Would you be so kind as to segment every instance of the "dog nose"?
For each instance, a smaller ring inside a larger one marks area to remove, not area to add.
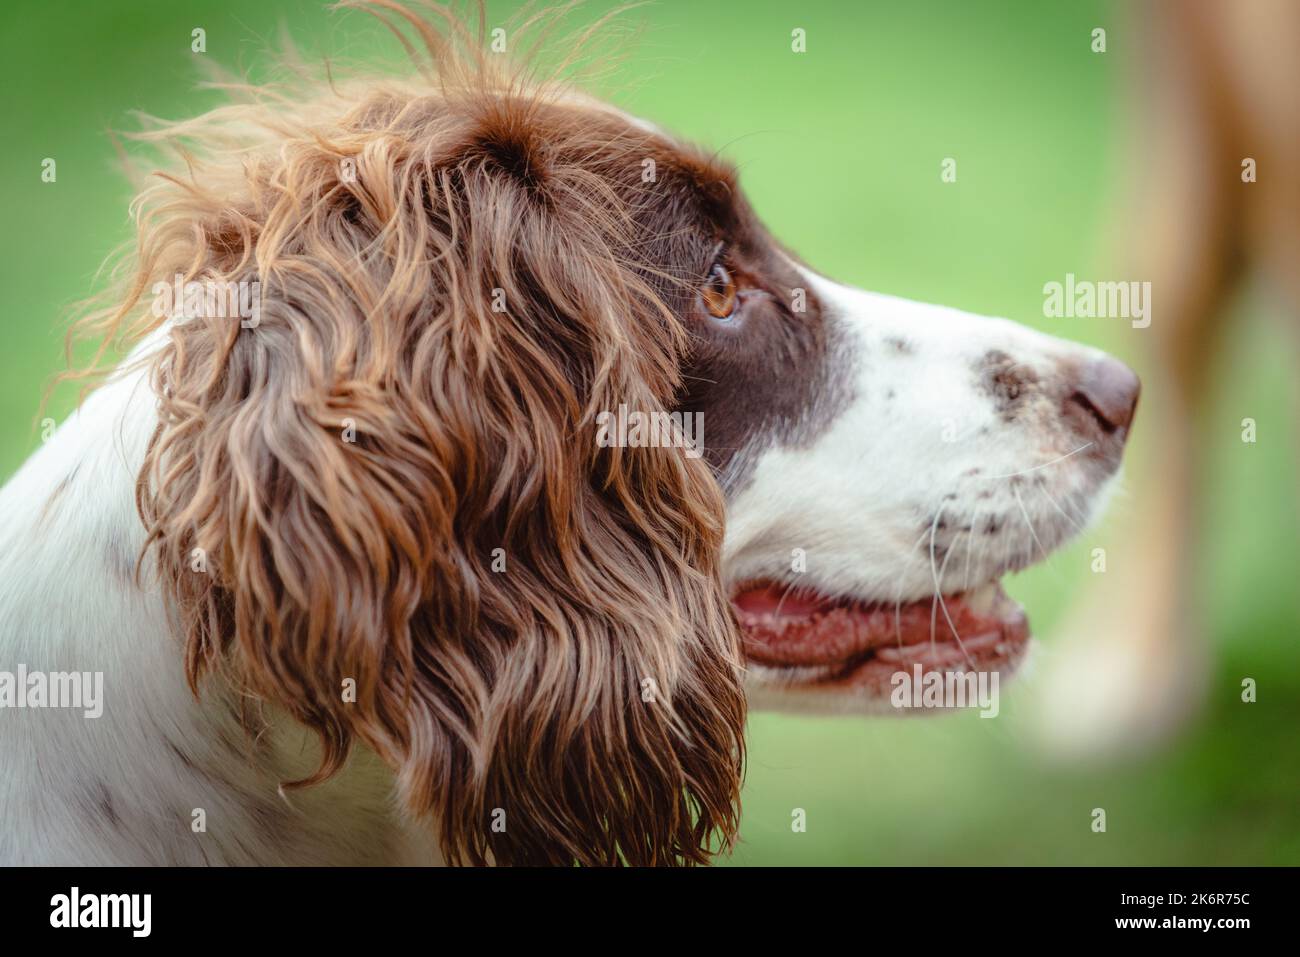
[[[1124,363],[1109,356],[1089,360],[1080,368],[1074,390],[1069,396],[1069,403],[1089,416],[1105,434],[1126,433],[1132,422],[1140,390],[1140,381],[1135,373]]]

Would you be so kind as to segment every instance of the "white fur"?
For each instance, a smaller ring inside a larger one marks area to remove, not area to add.
[[[271,731],[255,741],[241,729],[231,696],[211,687],[199,703],[185,685],[181,647],[169,625],[158,588],[130,586],[124,571],[139,553],[145,533],[134,506],[134,485],[156,417],[153,394],[137,371],[99,389],[0,491],[0,670],[103,671],[104,715],[88,720],[80,710],[0,709],[0,864],[375,864],[438,860],[426,833],[403,823],[393,801],[391,775],[372,756],[359,750],[347,771],[322,786],[280,796],[277,785],[314,770],[317,752],[311,735],[274,714]],[[194,832],[195,810],[203,810],[206,833]]]
[[[1112,476],[1087,456],[1083,441],[1064,423],[1052,399],[1039,396],[1008,423],[998,415],[992,398],[981,386],[980,359],[992,349],[1004,352],[1051,383],[1062,360],[1100,358],[1101,351],[1038,333],[1015,323],[849,288],[802,269],[825,311],[833,342],[832,360],[851,366],[855,389],[850,404],[809,447],[771,447],[760,452],[752,479],[729,507],[724,552],[727,579],[734,584],[758,579],[792,582],[825,594],[850,596],[867,601],[908,602],[976,587],[1041,558],[1088,522],[1108,493]],[[758,666],[751,668],[750,704],[804,710],[891,710],[856,696],[787,689],[791,676]],[[951,546],[945,561],[932,560],[932,543]],[[997,534],[981,534],[983,521],[996,520]],[[951,531],[969,524],[972,532]]]
[[[156,424],[155,398],[139,372],[131,372],[95,392],[0,492],[0,670],[103,671],[105,704],[102,718],[52,709],[0,711],[0,864],[369,864],[438,861],[428,830],[406,823],[394,802],[392,776],[371,754],[359,749],[345,772],[324,785],[282,796],[277,786],[314,770],[317,753],[310,733],[273,714],[270,731],[253,741],[240,729],[235,701],[217,685],[197,701],[185,685],[181,648],[147,567],[141,589],[128,576],[144,541],[133,492],[147,442]],[[852,401],[808,449],[765,449],[750,483],[730,507],[725,549],[729,578],[787,577],[792,548],[806,550],[808,581],[823,590],[868,598],[913,599],[930,595],[935,584],[926,538],[937,508],[950,515],[1020,514],[1005,479],[991,477],[1048,464],[1070,452],[1073,441],[1053,416],[1003,424],[979,390],[975,366],[983,352],[997,347],[1051,375],[1053,361],[1079,348],[1009,323],[851,290],[810,274],[807,281],[829,311],[842,357],[851,355],[856,392]],[[944,588],[964,579],[973,585],[998,576],[1010,551],[1027,548],[1030,521],[1048,549],[1065,537],[1069,525],[1045,495],[1021,493],[1028,522],[1005,524],[1005,532],[944,570]],[[1071,509],[1088,509],[1106,483],[1079,458],[1051,463],[1039,473],[1046,492]],[[913,353],[900,355],[886,340],[910,342]],[[194,832],[195,811],[205,814],[206,832]],[[982,477],[963,476],[978,465]]]

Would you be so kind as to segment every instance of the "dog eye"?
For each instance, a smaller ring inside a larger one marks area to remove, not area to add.
[[[729,319],[734,313],[737,302],[737,290],[735,282],[726,267],[719,262],[713,265],[708,276],[700,290],[700,298],[707,312],[716,319]]]

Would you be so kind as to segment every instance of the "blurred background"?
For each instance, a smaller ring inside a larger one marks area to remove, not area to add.
[[[1018,321],[1107,349],[1134,365],[1149,383],[1142,403],[1154,402],[1144,331],[1117,320],[1044,318],[1043,284],[1065,278],[1132,279],[1114,266],[1120,245],[1142,239],[1127,211],[1143,137],[1133,115],[1134,5],[1073,0],[1069,3],[659,0],[624,15],[644,29],[596,93],[683,136],[717,147],[739,166],[750,200],[777,236],[820,270],[846,283]],[[1144,749],[1080,761],[1042,742],[1032,701],[1035,673],[1003,689],[1001,717],[983,721],[974,713],[923,719],[825,719],[753,714],[741,841],[729,864],[1300,864],[1300,613],[1297,562],[1296,352],[1276,301],[1248,289],[1231,302],[1206,401],[1201,553],[1181,595],[1212,641],[1210,667],[1192,716]],[[51,0],[6,3],[0,11],[0,88],[8,144],[0,153],[6,199],[0,270],[6,301],[0,320],[0,479],[7,479],[39,441],[38,412],[48,378],[63,367],[62,342],[72,304],[99,289],[96,271],[110,250],[131,238],[127,188],[109,131],[134,129],[133,109],[173,119],[217,104],[215,95],[195,89],[200,55],[260,76],[282,24],[308,52],[393,59],[395,43],[364,13],[328,11],[318,0]],[[1008,590],[1026,606],[1048,659],[1058,623],[1089,577],[1091,549],[1124,538],[1161,487],[1140,408],[1130,448],[1130,471],[1158,478],[1128,483],[1103,523],[1043,565],[1008,580]],[[75,387],[56,390],[48,414],[60,420],[75,402]],[[1242,443],[1240,420],[1259,421],[1259,442]],[[957,182],[941,183],[940,162],[957,159]],[[513,4],[488,3],[490,25],[507,17]],[[40,181],[44,158],[57,159],[57,183]],[[1242,703],[1241,681],[1258,681],[1258,702]],[[205,29],[207,53],[191,53],[191,30]],[[1093,808],[1107,810],[1107,833],[1091,831]],[[791,53],[794,28],[806,30],[807,53]],[[807,812],[807,833],[791,832],[793,809]],[[1097,27],[1107,30],[1107,51],[1092,51]],[[592,1],[574,21],[593,17],[608,5]]]

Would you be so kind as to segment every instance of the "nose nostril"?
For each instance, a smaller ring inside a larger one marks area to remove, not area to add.
[[[1119,426],[1107,418],[1093,403],[1086,394],[1080,391],[1076,391],[1069,397],[1069,401],[1074,403],[1095,420],[1105,433],[1112,434]]]
[[[1108,356],[1088,363],[1081,371],[1077,385],[1068,400],[1083,409],[1108,436],[1131,425],[1140,389],[1140,383],[1135,373],[1125,364]]]

